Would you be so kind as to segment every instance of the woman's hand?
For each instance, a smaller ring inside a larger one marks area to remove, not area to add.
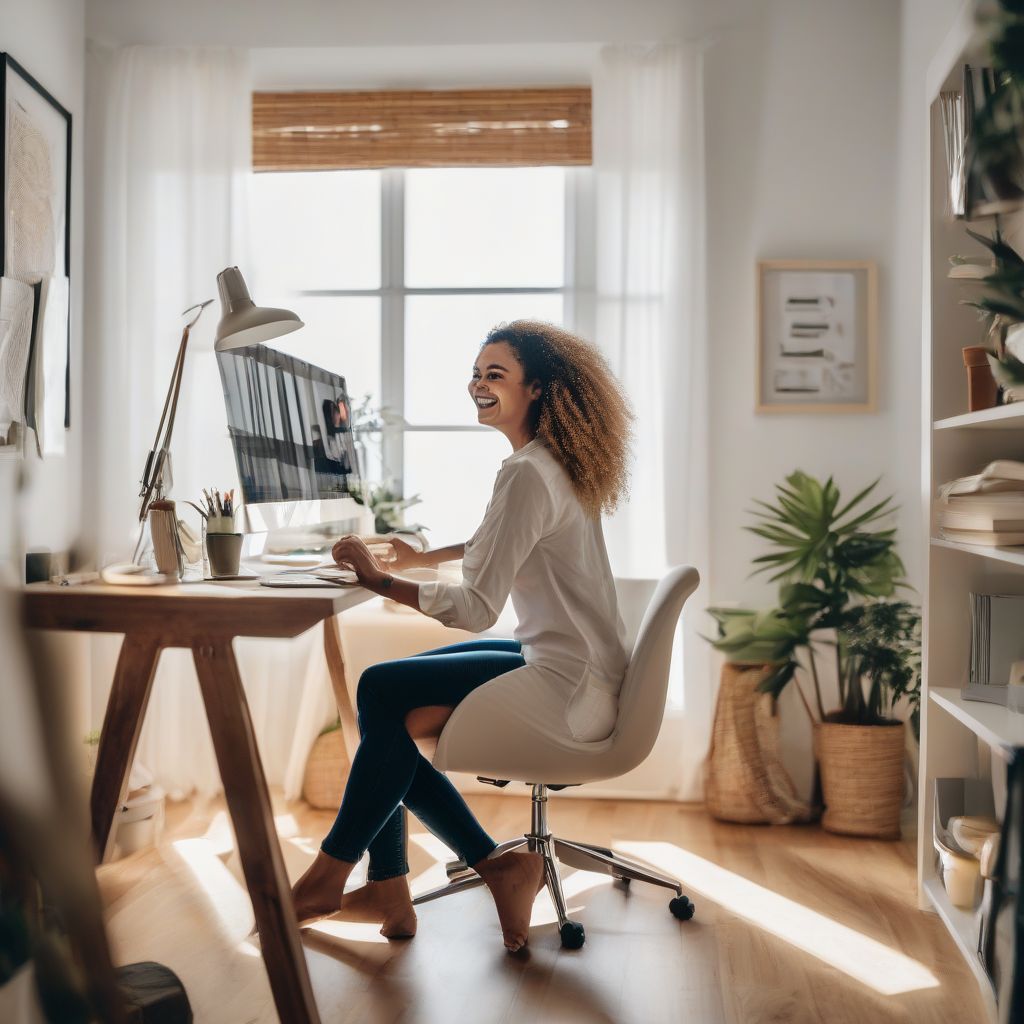
[[[387,568],[394,571],[420,566],[422,553],[418,549],[407,542],[395,537],[388,537],[387,542],[394,550],[394,558],[388,564]]]
[[[354,569],[360,584],[375,584],[388,577],[388,573],[372,554],[358,535],[346,535],[334,544],[331,555],[340,567]]]

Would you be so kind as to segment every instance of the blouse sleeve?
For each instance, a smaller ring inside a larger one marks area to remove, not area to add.
[[[483,521],[466,548],[463,564],[463,583],[449,584],[438,581],[421,584],[419,591],[419,609],[447,626],[480,633],[494,624],[505,604],[516,576],[537,543],[552,524],[553,501],[539,470],[527,461],[517,461],[505,467],[496,479],[494,491]]]

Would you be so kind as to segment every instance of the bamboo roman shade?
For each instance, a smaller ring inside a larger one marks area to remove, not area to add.
[[[253,94],[253,162],[255,171],[284,171],[403,167],[586,165],[591,163],[591,93],[589,87],[424,91],[258,92]]]

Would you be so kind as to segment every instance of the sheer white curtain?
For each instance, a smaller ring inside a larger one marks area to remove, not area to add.
[[[609,46],[600,55],[593,82],[593,156],[596,204],[596,340],[627,390],[637,413],[635,456],[630,502],[604,525],[613,569],[618,577],[657,579],[669,564],[694,563],[706,579],[708,550],[707,363],[706,357],[703,78],[701,49],[689,45]],[[701,799],[701,766],[708,743],[713,690],[707,644],[699,638],[707,583],[690,599],[674,664],[673,700],[654,757],[621,783],[645,794],[687,799]]]
[[[247,51],[134,47],[110,50],[91,46],[87,64],[88,268],[86,391],[94,442],[88,457],[87,517],[100,562],[129,558],[138,504],[138,480],[155,432],[182,327],[184,308],[216,296],[216,274],[227,265],[246,267],[247,181],[251,171],[251,76]],[[297,791],[306,752],[331,705],[318,629],[295,641],[243,640],[235,645],[268,777]],[[230,488],[237,480],[212,342],[220,308],[215,302],[192,335],[172,445],[174,481],[170,493],[187,521],[184,499],[195,500],[202,487]],[[138,756],[172,795],[218,789],[219,778],[189,652],[171,649],[162,655]],[[118,638],[96,638],[92,659],[94,720],[103,714],[118,646]]]

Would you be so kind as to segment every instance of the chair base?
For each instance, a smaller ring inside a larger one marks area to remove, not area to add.
[[[547,826],[547,786],[535,783],[532,787],[532,820],[530,833],[498,844],[497,849],[502,853],[525,847],[543,856],[545,884],[556,911],[562,945],[568,948],[579,948],[585,943],[585,932],[581,923],[569,919],[559,873],[559,862],[578,869],[607,874],[627,885],[634,879],[673,890],[675,894],[669,905],[671,912],[682,921],[693,917],[694,906],[683,893],[679,882],[648,867],[624,857],[608,848],[552,836]],[[463,861],[457,860],[446,864],[448,883],[419,895],[413,902],[418,905],[484,884],[483,879]]]

